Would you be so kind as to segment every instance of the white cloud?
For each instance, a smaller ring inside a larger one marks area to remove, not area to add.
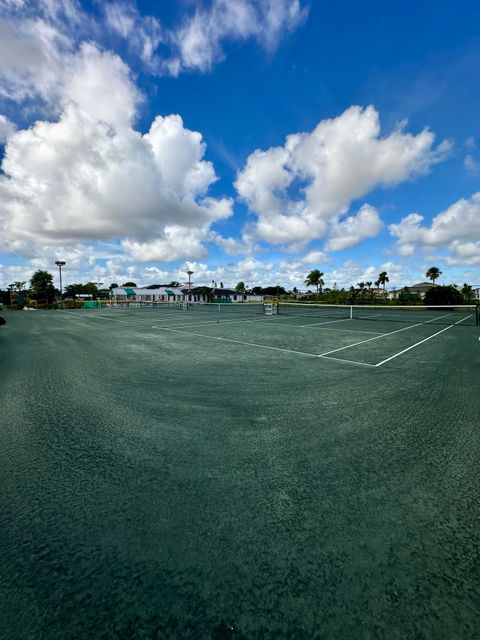
[[[0,18],[0,95],[16,100],[20,100],[38,96],[45,100],[50,100],[56,93],[57,84],[62,75],[62,58],[69,55],[71,48],[71,41],[52,25],[39,18],[20,20]]]
[[[425,218],[417,213],[410,214],[404,218],[397,224],[389,225],[390,234],[398,238],[396,246],[402,255],[412,255],[416,247],[424,248],[443,247],[453,252],[456,263],[461,260],[466,264],[475,264],[476,256],[470,251],[480,239],[480,192],[474,194],[468,199],[462,198],[434,217],[430,225],[422,224]]]
[[[329,240],[326,246],[326,250],[337,251],[353,247],[367,238],[376,236],[382,227],[382,223],[376,209],[365,203],[355,216],[349,216],[340,222],[334,222],[331,227]]]
[[[480,174],[480,163],[469,153],[464,160],[464,164],[465,168],[470,175],[475,176]]]
[[[207,251],[201,241],[206,238],[206,232],[204,232],[174,225],[165,227],[161,238],[157,238],[153,240],[144,242],[138,242],[127,239],[122,242],[122,246],[129,258],[135,261],[148,262],[160,261],[161,262],[172,262],[183,258],[200,259],[207,256]]]
[[[114,2],[110,2],[103,5],[106,25],[119,36],[125,39],[132,50],[138,53],[143,62],[152,68],[159,64],[156,53],[158,47],[164,38],[161,25],[155,17],[149,16],[142,16],[138,10],[133,4],[126,2],[118,3]]]
[[[316,264],[321,264],[329,261],[330,259],[328,255],[323,252],[319,250],[312,250],[300,259],[302,263],[311,265]]]
[[[9,137],[15,132],[16,128],[14,123],[9,120],[6,116],[0,114],[0,145],[5,144]]]
[[[472,136],[471,136],[464,140],[464,146],[468,149],[473,150],[477,147],[475,138]]]
[[[4,245],[9,251],[31,255],[36,246],[57,245],[84,240],[107,240],[121,237],[129,239],[126,247],[137,255],[141,249],[139,243],[154,243],[143,254],[160,255],[172,260],[189,253],[180,253],[178,239],[180,228],[185,238],[191,232],[196,242],[183,241],[183,247],[190,247],[194,256],[205,255],[205,250],[197,244],[207,237],[210,224],[232,215],[231,199],[214,199],[206,195],[209,187],[216,179],[212,164],[204,160],[205,146],[200,133],[186,129],[180,116],[156,117],[148,133],[142,135],[131,127],[140,95],[130,79],[128,67],[114,54],[99,51],[94,45],[86,44],[68,60],[68,72],[62,77],[57,89],[63,110],[57,121],[38,121],[31,128],[9,133],[0,179],[0,216]]]
[[[128,66],[114,53],[102,50],[92,42],[77,45],[62,30],[86,20],[70,0],[42,0],[35,10],[22,5],[12,6],[0,22],[0,86],[5,96],[20,103],[34,98],[42,100],[49,116],[18,132],[4,116],[0,116],[0,141],[6,143],[0,178],[0,237],[4,250],[33,258],[48,246],[54,248],[85,241],[124,239],[124,249],[138,260],[174,260],[184,257],[198,258],[207,255],[203,241],[209,241],[210,225],[232,215],[231,199],[208,197],[208,189],[217,178],[212,164],[204,159],[206,148],[200,133],[186,129],[180,116],[156,117],[145,136],[135,130],[133,125],[142,96],[133,82]],[[110,19],[120,28],[123,14],[114,12],[110,4]],[[129,29],[128,19],[123,28]]]
[[[16,250],[13,243],[20,242],[21,246],[49,242],[53,244],[79,240],[105,240],[120,237],[146,242],[155,241],[150,252],[168,260],[168,247],[170,242],[172,259],[179,257],[178,243],[179,229],[185,236],[201,229],[204,238],[211,222],[231,216],[231,200],[204,197],[205,192],[216,177],[211,164],[202,160],[204,147],[200,134],[185,129],[179,115],[156,119],[149,133],[143,136],[129,127],[114,129],[106,123],[92,118],[72,105],[68,107],[58,122],[38,122],[30,129],[18,132],[9,138],[3,163],[4,175],[0,177],[0,218],[3,222],[6,245]],[[200,254],[196,244],[184,242],[183,247],[190,246],[196,257]],[[172,146],[180,150],[178,155],[167,156]],[[128,248],[138,254],[140,246],[129,244]]]
[[[386,137],[381,138],[378,114],[372,106],[365,109],[351,107],[336,119],[322,120],[311,133],[289,135],[283,147],[272,148],[266,151],[256,150],[247,160],[246,166],[237,176],[236,187],[240,196],[258,217],[256,230],[259,237],[273,243],[305,242],[325,235],[329,222],[345,215],[351,202],[380,186],[392,186],[418,175],[427,173],[432,165],[444,159],[450,148],[449,143],[444,142],[434,149],[434,134],[426,129],[416,135],[405,133],[401,127]],[[296,197],[289,194],[295,187],[297,191]]]
[[[280,39],[300,25],[307,18],[308,10],[302,7],[299,0],[214,0],[207,9],[197,8],[194,15],[185,19],[183,25],[169,34],[169,38],[176,52],[164,65],[165,70],[175,75],[183,69],[195,69],[207,72],[215,62],[223,58],[222,43],[226,40],[238,40],[255,39],[265,50],[272,50],[276,48]]]
[[[480,240],[476,241],[468,242],[453,241],[450,247],[451,256],[447,256],[446,261],[448,265],[468,264],[469,265],[480,265]],[[479,278],[477,273],[477,283]]]
[[[222,249],[227,255],[234,256],[234,255],[251,254],[258,250],[258,246],[250,241],[249,237],[244,235],[241,241],[233,237],[224,237],[217,232],[211,231],[208,239]]]

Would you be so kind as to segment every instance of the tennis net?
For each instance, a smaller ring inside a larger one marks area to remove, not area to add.
[[[298,303],[278,302],[278,314],[283,315],[299,316],[306,318],[341,320],[346,319],[372,321],[390,321],[414,323],[425,323],[445,325],[471,326],[479,324],[479,309],[477,305],[450,305],[434,306],[418,305],[412,306],[390,305],[337,305]]]

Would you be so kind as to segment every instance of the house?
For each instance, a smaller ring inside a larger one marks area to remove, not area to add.
[[[186,300],[193,302],[235,303],[263,302],[264,297],[263,295],[255,294],[251,291],[245,291],[245,293],[240,293],[232,289],[215,287],[200,286],[189,288],[182,288]]]
[[[416,284],[406,288],[410,293],[418,295],[420,299],[423,299],[428,290],[433,286],[437,286],[429,282],[423,282]]]

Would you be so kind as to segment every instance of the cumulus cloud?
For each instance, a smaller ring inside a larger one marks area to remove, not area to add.
[[[451,147],[447,141],[434,148],[434,134],[426,129],[416,135],[406,133],[403,125],[386,137],[380,137],[379,115],[372,106],[363,109],[354,105],[337,118],[322,120],[312,132],[288,135],[284,147],[271,148],[265,151],[257,150],[250,155],[244,169],[239,173],[235,184],[240,196],[258,217],[256,230],[259,237],[273,243],[307,242],[312,239],[324,236],[328,228],[328,223],[347,213],[351,201],[380,186],[391,187],[415,176],[427,173],[432,165],[444,159]]]
[[[126,239],[124,247],[134,255],[169,260],[190,255],[197,257],[206,255],[201,241],[207,238],[210,224],[232,215],[231,199],[208,197],[208,189],[217,178],[212,164],[204,159],[206,147],[200,133],[186,129],[179,115],[156,117],[147,133],[143,135],[134,129],[133,124],[140,95],[131,79],[128,67],[114,54],[102,51],[92,44],[84,44],[66,62],[67,70],[59,77],[56,89],[60,111],[58,119],[37,121],[28,129],[14,131],[5,117],[0,120],[0,134],[7,141],[0,178],[0,235],[6,250],[31,256],[36,247],[97,240]]]
[[[476,259],[473,249],[480,240],[480,192],[474,194],[468,199],[462,198],[434,217],[430,225],[423,224],[424,217],[416,213],[409,214],[398,223],[389,226],[390,234],[397,238],[396,247],[402,255],[412,255],[417,248],[436,248],[443,247],[452,250],[454,260],[458,261],[462,260],[467,264],[474,264]]]
[[[205,238],[211,222],[230,216],[232,203],[229,199],[214,199],[205,196],[207,189],[216,178],[212,165],[202,159],[205,148],[200,134],[185,129],[180,116],[157,117],[148,133],[142,136],[130,127],[118,127],[93,117],[75,105],[69,105],[58,122],[38,122],[30,129],[18,132],[9,138],[2,167],[4,175],[0,177],[1,211],[6,245],[16,242],[26,245],[40,242],[63,243],[68,240],[105,240],[122,237],[143,242],[155,240],[149,251],[143,246],[145,256],[152,255],[151,259],[168,259],[168,246],[172,247],[170,260],[178,258],[179,236],[183,235],[182,246],[198,250],[184,238],[199,229]],[[129,243],[126,247],[138,256],[142,250],[142,245]],[[179,153],[170,154],[174,147]]]
[[[333,223],[330,233],[330,237],[326,247],[327,250],[337,251],[353,247],[362,241],[367,238],[376,236],[382,227],[382,223],[376,209],[365,203],[356,215],[349,216],[342,221]]]

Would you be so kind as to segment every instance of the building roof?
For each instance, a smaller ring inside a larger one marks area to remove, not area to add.
[[[430,282],[420,282],[422,283],[418,283],[411,286],[409,288],[425,287],[429,287],[435,286]]]

